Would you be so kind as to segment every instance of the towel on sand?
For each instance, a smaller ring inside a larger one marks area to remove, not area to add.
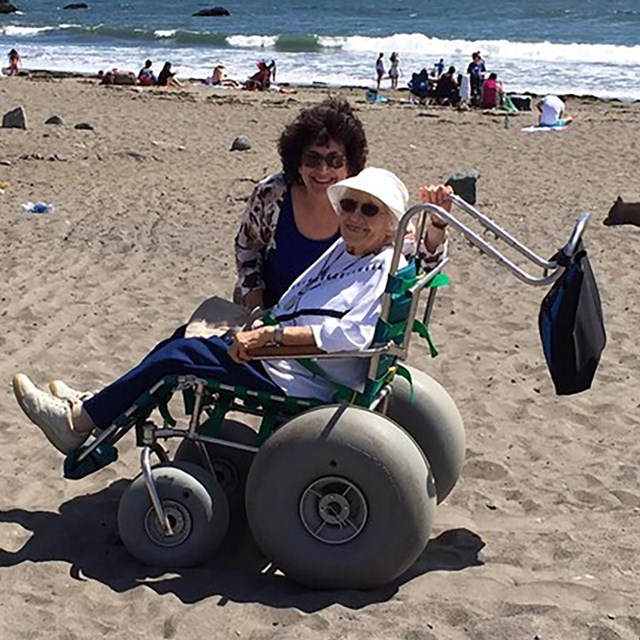
[[[561,126],[533,126],[523,127],[520,131],[527,132],[550,131],[557,131],[566,129],[568,127],[565,125]]]

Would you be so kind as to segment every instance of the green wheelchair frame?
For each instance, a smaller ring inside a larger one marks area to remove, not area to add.
[[[286,397],[190,376],[175,375],[166,377],[136,401],[134,405],[90,443],[71,453],[65,461],[64,476],[70,479],[81,478],[118,459],[114,445],[129,431],[135,427],[137,445],[143,447],[142,471],[149,469],[149,454],[152,450],[164,462],[169,458],[157,441],[172,438],[185,438],[204,443],[223,445],[255,453],[279,424],[302,412],[326,403],[310,398]],[[411,333],[415,331],[428,341],[432,355],[437,354],[427,328],[437,289],[450,281],[442,271],[449,259],[445,256],[428,273],[421,269],[419,256],[414,254],[409,265],[399,269],[401,246],[396,248],[392,262],[393,275],[389,276],[373,346],[358,353],[340,353],[328,354],[317,351],[300,353],[299,349],[284,347],[268,347],[255,352],[256,359],[264,360],[285,358],[301,360],[348,357],[369,358],[370,362],[364,391],[360,392],[335,384],[335,400],[374,410],[382,410],[394,375],[400,371],[396,361],[407,357]],[[226,415],[231,412],[245,413],[262,417],[254,446],[219,439],[218,434]],[[168,405],[176,391],[183,391],[186,414],[190,416],[188,427],[179,429]],[[409,219],[422,213],[421,234],[425,226],[425,214],[433,207],[423,206],[408,211],[401,224],[403,238]],[[416,318],[420,293],[429,287],[429,295],[422,321]],[[149,420],[150,413],[157,408],[163,420],[163,426],[159,427]]]
[[[117,460],[116,443],[134,428],[140,452],[141,474],[161,535],[173,536],[173,527],[157,489],[151,465],[151,453],[155,453],[161,463],[169,464],[169,455],[161,442],[176,438],[194,443],[201,455],[201,467],[215,476],[215,470],[205,445],[215,445],[255,454],[280,427],[296,417],[327,404],[311,398],[294,398],[227,385],[221,381],[175,375],[166,377],[136,401],[134,405],[91,441],[67,456],[64,465],[64,476],[71,479],[81,478]],[[357,353],[326,354],[316,349],[302,353],[288,347],[266,347],[252,354],[259,359],[281,358],[298,359],[315,374],[322,375],[322,359],[348,356],[369,359],[368,374],[363,391],[352,390],[329,380],[335,390],[334,404],[339,407],[359,407],[363,410],[386,416],[395,376],[407,378],[413,402],[412,373],[399,362],[407,358],[412,332],[427,340],[432,356],[437,354],[427,328],[438,288],[449,283],[443,269],[449,260],[445,254],[430,271],[425,271],[419,250],[426,232],[428,216],[432,212],[444,219],[482,251],[499,262],[524,283],[540,286],[552,284],[561,274],[565,267],[540,257],[476,209],[457,196],[450,196],[451,203],[470,216],[543,271],[541,275],[531,275],[511,261],[453,214],[435,205],[416,205],[407,210],[399,225],[389,278],[372,347]],[[222,437],[221,430],[229,412],[258,416],[260,423],[253,442],[239,442]],[[407,266],[400,267],[403,241],[410,223],[415,222],[415,251]],[[177,391],[182,391],[188,424],[180,428],[170,410],[169,403]],[[455,463],[446,492],[437,497],[441,501],[460,475],[464,453],[463,432],[456,442]],[[571,256],[588,222],[588,214],[581,214],[563,250]],[[417,317],[421,295],[426,288],[429,292],[420,321]],[[162,417],[162,425],[158,425],[149,417],[156,408]],[[422,445],[419,438],[407,427],[407,432]],[[431,465],[438,462],[423,452]],[[333,582],[311,581],[325,586]],[[376,582],[372,581],[363,580],[364,587]]]

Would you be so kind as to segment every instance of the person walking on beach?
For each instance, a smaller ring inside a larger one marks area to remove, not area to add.
[[[376,67],[377,87],[378,91],[380,88],[381,81],[384,76],[385,72],[384,61],[383,62],[384,54],[380,53],[376,61]]]
[[[8,53],[9,65],[7,71],[7,75],[19,75],[20,56],[16,49],[12,48]]]
[[[400,72],[399,65],[399,54],[396,52],[392,52],[390,59],[389,77],[391,81],[391,89],[396,90],[398,86],[398,80]]]
[[[482,86],[486,72],[486,70],[484,62],[479,51],[472,54],[472,62],[468,65],[467,72],[470,80],[471,96],[471,101],[474,106],[478,106],[480,102]]]

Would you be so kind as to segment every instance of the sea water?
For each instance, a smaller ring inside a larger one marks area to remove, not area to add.
[[[5,56],[11,47],[19,50],[24,68],[93,73],[114,68],[137,71],[147,57],[153,59],[156,73],[166,59],[172,62],[180,78],[206,78],[217,61],[224,61],[229,76],[241,80],[253,73],[258,59],[276,59],[278,83],[371,86],[374,81],[376,56],[383,51],[386,61],[393,50],[400,54],[400,87],[405,86],[414,71],[433,68],[440,58],[464,72],[473,52],[480,49],[489,71],[495,71],[509,91],[587,95],[626,100],[640,100],[640,0],[538,0],[529,3],[524,0],[340,0],[179,0],[88,0],[89,10],[64,10],[65,0],[11,0],[21,12],[0,16],[0,53]],[[192,17],[193,12],[213,6],[224,6],[232,14],[227,17]]]

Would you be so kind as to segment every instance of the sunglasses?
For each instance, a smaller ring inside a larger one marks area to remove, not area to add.
[[[359,209],[362,215],[366,217],[374,217],[379,213],[380,209],[378,205],[370,202],[360,202],[351,198],[344,198],[339,201],[340,209],[344,212],[351,214],[356,212]]]
[[[345,164],[346,159],[343,153],[335,152],[331,152],[325,155],[312,151],[307,151],[302,154],[301,160],[303,165],[309,168],[318,168],[323,162],[330,168],[335,169],[341,169]]]

